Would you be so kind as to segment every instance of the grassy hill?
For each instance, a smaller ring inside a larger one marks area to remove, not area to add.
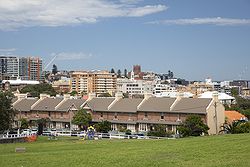
[[[31,166],[58,166],[62,167],[85,166],[89,167],[94,166],[119,166],[133,166],[137,167],[142,166],[163,166],[169,167],[173,166],[177,167],[232,167],[230,166],[245,167],[250,166],[250,134],[243,134],[241,135],[230,135],[189,138],[173,140],[109,140],[87,141],[82,141],[70,138],[60,138],[56,141],[51,141],[44,137],[40,137],[38,141],[34,143],[2,144],[0,146],[0,167],[17,166],[22,167]],[[26,147],[26,153],[15,153],[15,147]]]

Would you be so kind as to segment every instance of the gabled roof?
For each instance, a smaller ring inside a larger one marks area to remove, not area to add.
[[[22,99],[16,102],[13,107],[17,110],[20,111],[18,110],[23,111],[29,111],[31,110],[31,106],[36,102],[39,100],[36,98],[25,98],[27,99]]]
[[[114,98],[109,98],[111,97],[106,98],[102,97],[96,97],[92,99],[88,101],[87,100],[87,104],[92,110],[97,111],[106,111],[108,110],[108,106],[116,99]]]
[[[172,112],[183,113],[193,113],[202,114],[206,113],[206,109],[209,105],[211,103],[212,99],[198,98],[182,98],[173,106],[172,111]]]
[[[43,99],[35,105],[33,109],[31,110],[40,111],[55,111],[55,107],[64,99],[61,98],[47,98]]]
[[[176,99],[177,98],[166,98],[156,97],[152,97],[147,100],[143,102],[138,111],[159,112],[169,112],[170,110],[171,105],[173,104]]]
[[[80,109],[80,106],[86,101],[82,99],[68,99],[64,101],[63,101],[61,105],[55,110],[58,111],[65,111],[65,112],[69,110],[69,109],[72,105],[78,109]]]
[[[247,117],[240,113],[236,111],[225,111],[225,117],[226,117],[228,122],[231,123],[234,121],[241,120],[247,120]]]
[[[143,99],[135,99],[123,98],[125,99],[121,99],[116,102],[109,110],[109,111],[114,112],[137,112],[137,106],[141,103]]]

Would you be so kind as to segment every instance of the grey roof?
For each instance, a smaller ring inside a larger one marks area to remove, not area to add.
[[[206,109],[212,100],[212,99],[208,98],[210,99],[192,98],[184,98],[180,99],[173,108],[172,110],[173,112],[186,113],[201,113],[206,113]]]
[[[116,112],[137,112],[137,106],[141,103],[143,99],[135,99],[123,98],[125,99],[121,99],[116,102],[109,110],[109,111]]]
[[[60,111],[68,111],[71,106],[74,105],[74,107],[77,107],[75,108],[80,109],[80,106],[86,101],[83,99],[68,99],[61,103],[60,106],[55,110]]]
[[[39,111],[55,111],[55,107],[64,99],[61,98],[46,98],[42,100],[37,104],[36,104],[32,110]]]
[[[37,101],[39,100],[36,98],[27,98],[25,99],[21,99],[21,100],[16,102],[13,107],[17,110],[25,111],[29,111],[31,110],[31,106]]]
[[[142,111],[147,112],[145,111],[156,112],[169,112],[170,110],[171,105],[173,104],[176,99],[177,98],[168,98],[156,97],[152,97],[150,98],[144,102],[143,102],[138,111]]]
[[[87,102],[88,105],[92,110],[97,111],[106,111],[108,110],[108,106],[116,99],[114,98],[105,98],[103,97],[99,98],[101,97],[97,97],[95,98],[94,98]]]

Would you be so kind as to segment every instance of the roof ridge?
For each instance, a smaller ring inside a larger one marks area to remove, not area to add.
[[[62,101],[55,106],[55,110],[57,110],[62,104],[68,100],[70,99],[63,99]]]

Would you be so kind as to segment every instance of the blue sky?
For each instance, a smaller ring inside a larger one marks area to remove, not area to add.
[[[0,55],[38,56],[42,57],[46,65],[56,56],[54,62],[47,67],[49,71],[53,63],[57,64],[59,69],[76,70],[109,69],[131,69],[133,64],[141,64],[143,71],[153,71],[165,74],[169,69],[173,71],[177,77],[185,78],[189,80],[203,80],[209,76],[216,80],[250,79],[250,0],[185,0],[144,0],[116,0],[112,1],[98,0],[42,0],[1,0],[0,5]]]

